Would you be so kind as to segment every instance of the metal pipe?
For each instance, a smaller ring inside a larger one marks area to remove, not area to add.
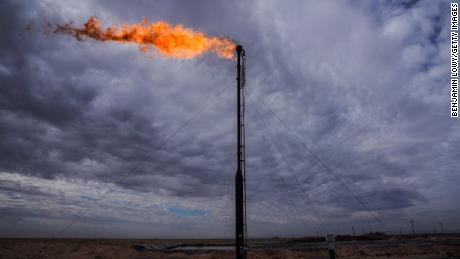
[[[245,225],[244,210],[244,189],[243,170],[244,161],[243,156],[244,148],[244,139],[243,141],[244,134],[241,133],[244,131],[244,121],[242,121],[242,113],[245,106],[242,106],[243,90],[244,83],[241,77],[241,56],[244,55],[244,51],[241,45],[236,46],[237,58],[237,170],[235,178],[235,219],[236,223],[235,225],[236,229],[235,244],[235,254],[237,259],[242,259],[246,258],[245,243],[245,236],[244,229]]]

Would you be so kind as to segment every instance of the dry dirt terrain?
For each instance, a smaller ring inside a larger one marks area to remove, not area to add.
[[[233,251],[199,250],[173,251],[175,250],[157,251],[143,248],[143,245],[155,247],[169,246],[185,244],[190,245],[197,245],[210,244],[214,245],[225,244],[231,244],[231,240],[120,240],[98,239],[0,239],[0,259],[23,259],[46,259],[59,258],[82,259],[111,259],[126,258],[133,259],[166,258],[234,258]],[[337,241],[337,258],[379,258],[383,259],[390,258],[420,259],[447,258],[460,258],[460,236],[450,236],[440,237],[424,237],[408,238],[394,237],[381,240],[371,240]],[[324,242],[313,242],[307,239],[263,239],[259,240],[252,240],[249,244],[248,258],[310,258],[314,259],[329,258]]]

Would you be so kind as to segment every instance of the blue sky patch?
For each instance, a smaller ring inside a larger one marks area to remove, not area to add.
[[[17,199],[21,199],[22,197],[22,196],[14,192],[8,192],[7,195],[9,198],[9,199],[13,199],[13,200]]]
[[[97,199],[93,197],[85,196],[80,196],[81,199],[88,201],[96,201]]]
[[[209,214],[206,211],[198,209],[192,209],[180,207],[171,207],[167,209],[169,210],[169,211],[177,215],[184,216],[192,216],[199,217],[206,216]]]

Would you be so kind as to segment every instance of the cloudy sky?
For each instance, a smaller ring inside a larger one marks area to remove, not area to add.
[[[99,42],[90,39],[80,42],[68,36],[44,34],[44,24],[72,20],[82,25],[90,15],[96,15],[107,24],[140,21],[142,17],[184,24],[211,35],[226,36],[242,44],[246,50],[248,63],[247,132],[248,233],[250,237],[311,235],[319,232],[350,233],[352,224],[357,232],[384,231],[383,226],[363,207],[364,203],[391,232],[410,231],[409,219],[414,219],[416,231],[432,232],[443,221],[448,231],[460,231],[459,181],[460,131],[458,120],[450,118],[449,55],[449,1],[369,1],[361,0],[339,1],[94,1],[24,1],[2,0],[0,6],[0,237],[17,237],[232,237],[234,233],[235,117],[235,62],[207,54],[188,60],[152,58],[139,51],[137,45]],[[303,148],[262,103],[266,104],[336,174],[336,179]],[[207,107],[164,145],[156,148],[208,102]]]

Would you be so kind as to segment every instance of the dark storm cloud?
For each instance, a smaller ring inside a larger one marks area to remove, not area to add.
[[[6,31],[4,36],[1,41],[2,48],[1,53],[3,59],[2,64],[6,71],[4,73],[1,79],[2,89],[0,102],[2,106],[3,110],[13,112],[18,115],[28,117],[60,126],[79,118],[96,95],[95,88],[79,88],[71,78],[68,70],[56,71],[48,68],[56,65],[45,64],[35,55],[40,55],[44,49],[31,43],[26,37],[35,35],[23,35],[23,26],[24,22],[11,19],[6,15],[2,15],[2,24],[6,24],[11,23],[10,29]],[[58,76],[69,76],[66,78],[57,76],[56,73],[63,73]],[[17,12],[12,7],[13,13]]]
[[[51,61],[40,60],[40,53],[47,48],[31,47],[37,42],[43,42],[42,28],[36,28],[35,33],[19,37],[19,32],[23,34],[23,25],[28,22],[23,13],[29,10],[7,2],[7,6],[2,10],[13,10],[2,16],[2,24],[13,24],[2,39],[2,54],[8,56],[4,65],[10,71],[1,78],[2,88],[2,109],[4,124],[2,137],[3,151],[2,161],[4,170],[17,171],[51,177],[62,174],[88,178],[100,177],[105,180],[116,181],[135,168],[138,163],[149,160],[142,168],[136,168],[136,175],[146,175],[155,167],[159,174],[166,174],[170,176],[181,175],[188,171],[199,171],[204,175],[210,175],[213,168],[204,165],[191,167],[181,162],[181,155],[157,153],[151,158],[152,149],[160,144],[163,139],[155,136],[156,129],[150,125],[151,119],[137,114],[136,107],[114,106],[101,113],[94,110],[93,103],[100,89],[98,85],[80,81],[74,77],[81,75],[92,69],[85,64],[85,60],[72,60],[72,64],[61,65],[64,61],[59,59]],[[71,164],[81,161],[88,156],[104,163],[107,167],[101,171],[97,169],[86,176],[79,167]],[[170,187],[174,195],[201,195],[209,191],[202,188],[191,187],[189,191],[179,185]],[[154,188],[151,183],[146,183],[141,179],[124,181],[122,185],[146,191]],[[44,158],[55,151],[58,153],[56,159]],[[201,156],[205,157],[203,147],[197,146]],[[189,145],[203,145],[192,140]],[[24,37],[34,37],[34,42]],[[116,163],[116,168],[111,168],[112,163]],[[201,179],[196,183],[201,185]],[[16,40],[20,44],[13,44]],[[100,63],[95,62],[95,67]],[[38,6],[38,12],[42,12]],[[123,69],[112,67],[117,70]]]
[[[438,202],[440,193],[456,198],[455,186],[459,136],[456,122],[447,118],[448,74],[447,39],[448,33],[447,2],[413,1],[285,2],[257,1],[249,3],[224,1],[176,2],[137,1],[133,6],[125,1],[77,2],[72,3],[3,1],[0,16],[2,35],[0,42],[0,169],[9,180],[0,182],[9,217],[22,217],[28,210],[16,211],[17,201],[31,202],[33,194],[58,200],[57,206],[46,205],[38,218],[69,219],[101,193],[78,194],[77,180],[83,193],[91,190],[84,183],[102,183],[102,193],[115,185],[127,198],[138,201],[139,197],[126,192],[138,192],[161,204],[153,207],[156,225],[169,219],[168,209],[207,211],[207,221],[220,229],[227,227],[221,219],[232,217],[233,178],[235,165],[233,87],[229,87],[219,98],[170,141],[156,150],[170,134],[225,86],[234,84],[234,64],[207,55],[193,60],[147,59],[134,46],[91,41],[75,42],[73,38],[42,34],[45,21],[60,22],[72,19],[79,25],[91,15],[96,15],[106,22],[138,22],[143,15],[153,21],[162,20],[184,24],[213,35],[224,35],[244,44],[248,55],[247,151],[249,217],[254,233],[267,234],[264,224],[273,224],[273,231],[296,232],[302,219],[317,227],[318,222],[312,206],[334,227],[346,221],[362,224],[373,223],[366,211],[341,184],[296,141],[257,99],[258,96],[277,113],[343,182],[391,227],[426,208],[440,211],[431,219],[439,221],[449,213],[444,209],[456,199]],[[184,233],[210,234],[198,220],[175,217],[170,227],[181,225]],[[144,221],[143,212],[135,210],[130,214],[113,214],[119,224]],[[65,182],[60,190],[48,194],[45,179]],[[18,176],[30,177],[44,186],[22,186],[17,182],[29,180]],[[89,225],[106,212],[98,209],[86,219]],[[103,202],[105,210],[113,212],[110,201]],[[21,200],[9,192],[26,195]],[[76,190],[66,196],[68,185]],[[268,132],[257,111],[269,127]],[[91,198],[80,200],[80,194]],[[147,208],[153,204],[138,203]]]

